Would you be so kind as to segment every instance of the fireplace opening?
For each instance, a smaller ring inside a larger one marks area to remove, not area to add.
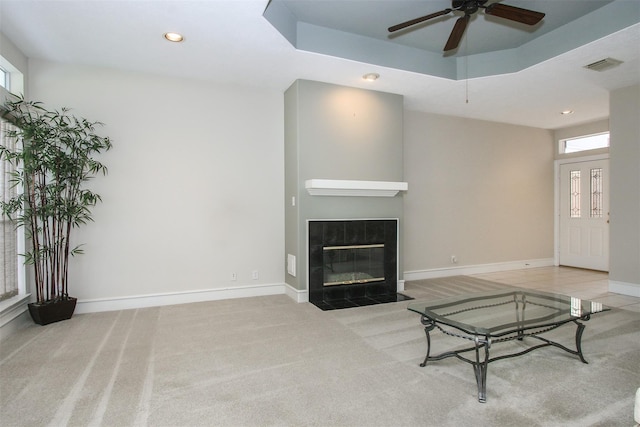
[[[384,281],[384,243],[363,245],[327,246],[323,248],[323,261],[324,263],[323,286],[332,286],[341,285],[360,284]]]
[[[321,221],[312,220],[308,221],[309,243],[309,301],[323,310],[329,310],[401,301],[412,299],[397,292],[397,282],[398,224],[397,220],[333,220]]]

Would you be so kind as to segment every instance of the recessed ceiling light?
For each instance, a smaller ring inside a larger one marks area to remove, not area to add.
[[[565,110],[560,113],[560,114],[565,115],[569,115],[574,113],[574,111],[572,110]]]
[[[364,75],[363,74],[363,79],[367,81],[373,81],[377,80],[380,76],[379,74],[375,73],[369,73]]]
[[[181,42],[185,39],[184,38],[181,34],[173,32],[168,32],[164,34],[164,38],[169,41],[174,42]]]

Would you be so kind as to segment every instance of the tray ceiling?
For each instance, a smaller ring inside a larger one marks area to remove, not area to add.
[[[455,21],[462,13],[457,11],[392,34],[386,30],[389,26],[451,7],[451,2],[447,0],[418,1],[414,0],[380,0],[374,1],[356,0],[326,1],[300,0],[271,0],[264,13],[265,18],[297,49],[455,80],[516,72],[586,44],[638,22],[637,14],[632,13],[638,7],[630,1],[624,2],[608,0],[505,0],[503,4],[544,12],[547,16],[537,25],[532,27],[486,14],[481,10],[474,14],[458,49],[444,53],[443,48]]]

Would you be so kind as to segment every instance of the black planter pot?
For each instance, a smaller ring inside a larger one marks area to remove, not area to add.
[[[28,306],[30,314],[35,323],[41,325],[45,325],[56,322],[69,319],[72,317],[76,306],[77,298],[69,297],[69,298],[52,302],[47,302],[43,304],[30,303]]]

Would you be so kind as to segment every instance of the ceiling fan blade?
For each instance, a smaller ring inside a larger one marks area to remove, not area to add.
[[[448,40],[444,48],[444,51],[448,51],[457,48],[463,36],[470,18],[470,14],[466,14],[457,20],[452,31]]]
[[[410,20],[390,27],[388,29],[389,32],[394,32],[408,27],[437,17],[445,15],[451,12],[453,9],[444,9],[444,10],[434,13],[421,17]]]
[[[485,13],[491,15],[496,16],[518,22],[529,25],[534,25],[541,21],[544,18],[545,14],[543,13],[498,3],[493,3],[485,8]]]

